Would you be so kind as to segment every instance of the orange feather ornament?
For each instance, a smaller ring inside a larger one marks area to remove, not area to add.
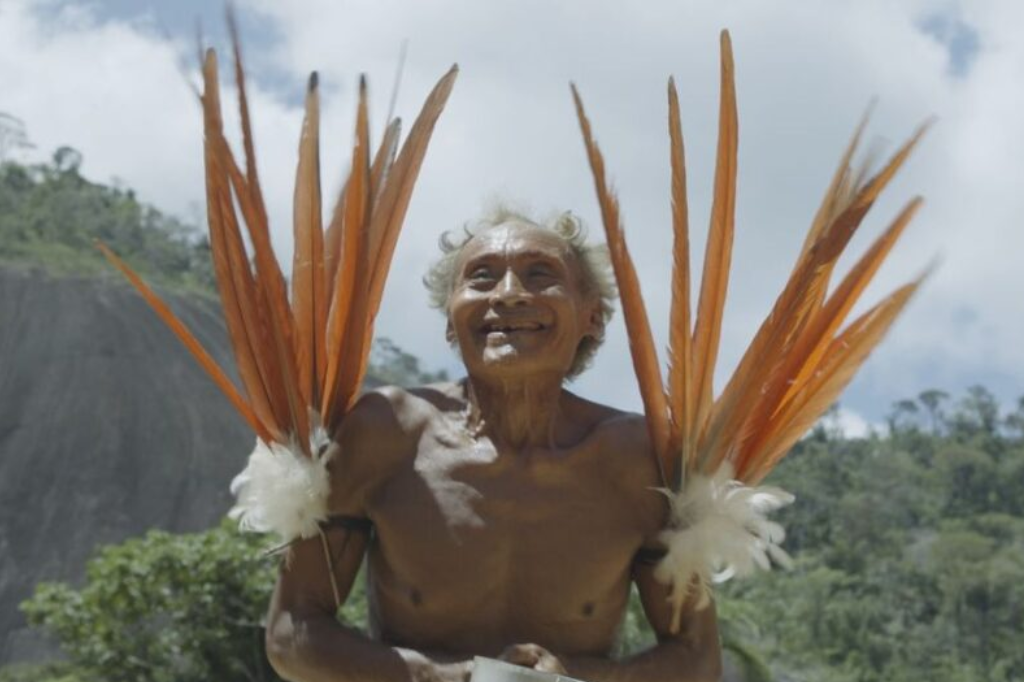
[[[788,492],[757,485],[838,397],[921,284],[923,276],[902,287],[844,328],[846,318],[922,203],[919,197],[911,201],[830,294],[829,282],[836,263],[873,204],[907,158],[927,128],[923,125],[875,176],[851,169],[851,162],[866,124],[866,116],[854,135],[827,190],[788,281],[721,394],[715,399],[712,384],[719,345],[732,248],[736,192],[738,126],[732,47],[728,32],[721,32],[721,84],[718,147],[711,218],[695,324],[691,327],[688,221],[682,134],[675,83],[669,79],[669,127],[672,213],[674,240],[668,378],[666,396],[635,273],[625,242],[618,203],[606,184],[604,163],[576,89],[572,88],[584,142],[595,183],[630,339],[630,347],[658,464],[666,479],[672,519],[662,538],[668,551],[656,574],[671,585],[676,629],[683,603],[697,585],[699,605],[708,603],[711,583],[788,561],[779,544],[785,535],[780,525],[767,520],[766,513],[792,501]]]
[[[293,231],[295,244],[290,297],[271,243],[268,218],[259,183],[240,45],[234,20],[229,15],[245,158],[244,172],[237,163],[223,132],[216,53],[208,49],[202,63],[207,205],[212,256],[219,292],[244,394],[238,390],[184,326],[128,266],[101,244],[100,249],[124,274],[179,337],[257,434],[257,446],[246,469],[231,486],[240,500],[233,513],[249,529],[277,532],[285,541],[317,534],[319,522],[325,517],[328,486],[324,453],[330,437],[358,397],[368,362],[374,324],[394,249],[435,124],[444,108],[458,72],[453,66],[430,94],[405,143],[399,147],[399,120],[390,121],[371,166],[366,83],[361,79],[351,171],[325,235],[323,228],[319,149],[319,93],[316,73],[309,80],[294,191]],[[244,222],[251,246],[250,254],[240,228]]]

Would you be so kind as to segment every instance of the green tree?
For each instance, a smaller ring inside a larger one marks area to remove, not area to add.
[[[229,521],[205,533],[179,535],[153,530],[141,538],[101,549],[87,565],[85,585],[78,590],[64,583],[43,583],[22,607],[32,625],[42,626],[54,634],[85,679],[107,682],[178,682],[204,680],[220,682],[278,680],[266,660],[262,619],[274,580],[275,560],[264,558],[265,541],[258,537],[240,535]]]
[[[943,403],[949,399],[949,394],[944,391],[937,389],[929,389],[921,392],[918,396],[918,400],[924,407],[928,414],[932,435],[939,435],[942,429],[944,422]]]

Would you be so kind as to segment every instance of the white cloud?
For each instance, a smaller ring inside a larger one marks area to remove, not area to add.
[[[242,8],[274,22],[278,43],[260,46],[259,60],[295,77],[294,98],[257,88],[253,103],[264,179],[279,246],[286,245],[302,80],[310,69],[320,69],[324,88],[325,188],[335,188],[346,165],[356,73],[369,73],[378,129],[385,112],[400,42],[409,39],[409,56],[399,100],[399,112],[408,118],[449,64],[458,60],[463,71],[427,158],[398,251],[379,327],[432,366],[458,367],[443,338],[442,319],[426,307],[418,276],[430,261],[438,233],[472,217],[495,191],[528,201],[539,210],[572,207],[601,232],[593,194],[566,83],[577,81],[622,199],[627,229],[659,340],[666,339],[669,220],[664,80],[673,73],[681,91],[695,254],[702,248],[709,204],[717,111],[717,33],[730,27],[736,55],[741,134],[738,227],[720,377],[730,370],[781,286],[838,155],[870,98],[879,99],[872,131],[885,137],[890,150],[931,114],[940,121],[868,222],[853,248],[861,250],[914,193],[925,193],[928,203],[866,297],[870,302],[917,273],[938,253],[945,262],[843,401],[874,420],[894,401],[934,385],[952,390],[989,376],[1003,398],[1024,391],[1024,273],[1019,263],[1024,244],[1019,183],[1024,174],[1024,134],[1020,125],[1024,55],[1020,6],[1008,0],[983,4],[883,3],[650,2],[628,7],[623,3],[459,2],[418,3],[250,0]],[[182,49],[129,22],[97,21],[79,11],[63,11],[59,22],[40,22],[36,5],[11,0],[0,5],[0,108],[23,118],[41,149],[67,142],[85,152],[86,172],[97,179],[120,176],[146,199],[180,214],[202,201],[198,114],[174,66]],[[581,393],[625,407],[639,407],[620,320],[616,320],[595,369],[578,382]],[[923,16],[952,11],[979,34],[980,48],[967,74],[950,77],[948,48],[920,29]]]
[[[837,413],[835,419],[835,423],[837,427],[846,438],[864,438],[870,435],[872,431],[879,432],[881,427],[871,423],[860,414],[852,410],[840,408]]]

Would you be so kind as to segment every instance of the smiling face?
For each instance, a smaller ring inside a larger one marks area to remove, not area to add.
[[[522,377],[541,373],[565,376],[571,367],[580,343],[585,337],[597,335],[602,318],[597,294],[584,290],[579,263],[566,242],[554,233],[539,227],[517,223],[505,223],[473,237],[462,249],[457,262],[454,285],[448,304],[448,338],[457,342],[469,374],[483,378]]]

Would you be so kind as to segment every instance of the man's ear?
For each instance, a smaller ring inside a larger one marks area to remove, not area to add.
[[[455,332],[451,321],[449,317],[446,324],[446,339],[450,345],[455,346],[457,341]]]

